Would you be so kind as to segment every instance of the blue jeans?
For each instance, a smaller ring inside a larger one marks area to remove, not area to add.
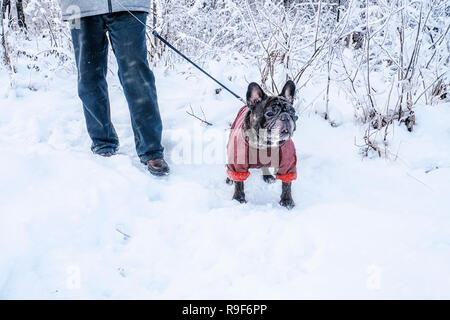
[[[122,12],[81,18],[80,28],[71,30],[78,72],[78,93],[82,102],[88,132],[92,140],[91,150],[97,154],[109,152],[115,153],[119,145],[118,137],[111,121],[110,108],[106,78],[107,70],[108,44],[107,31],[109,34],[112,48],[118,64],[119,72],[119,78],[127,100],[130,112],[137,153],[142,163],[152,159],[163,158],[163,148],[161,144],[162,124],[157,99],[154,74],[150,69],[147,59],[146,32],[145,26],[140,23],[127,12]],[[134,12],[134,14],[142,23],[146,22],[147,14],[142,12]]]

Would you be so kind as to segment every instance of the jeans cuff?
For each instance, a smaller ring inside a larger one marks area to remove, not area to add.
[[[163,159],[164,157],[164,155],[162,151],[157,151],[159,152],[154,152],[146,154],[142,156],[140,156],[140,159],[141,163],[145,164],[148,162],[146,161],[157,159]]]
[[[91,149],[94,154],[101,154],[108,153],[108,152],[114,155],[118,151],[118,147],[113,147],[107,146],[105,147],[94,147]]]

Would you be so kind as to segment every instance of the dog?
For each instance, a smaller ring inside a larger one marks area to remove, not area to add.
[[[263,170],[263,180],[268,183],[273,183],[278,179],[282,181],[282,189],[280,205],[291,210],[295,205],[291,192],[291,184],[297,177],[296,165],[297,161],[295,146],[291,138],[296,128],[297,116],[293,104],[296,89],[293,81],[289,80],[284,86],[279,96],[268,96],[258,84],[253,82],[249,84],[246,95],[247,105],[241,108],[232,126],[227,146],[227,184],[234,184],[235,188],[233,199],[241,203],[246,203],[244,188],[244,182],[250,174],[248,169],[259,168]],[[276,178],[270,173],[269,168],[274,168]]]

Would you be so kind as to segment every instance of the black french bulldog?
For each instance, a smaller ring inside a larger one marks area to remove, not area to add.
[[[291,181],[296,179],[296,162],[295,147],[291,139],[296,128],[296,122],[297,118],[293,104],[295,92],[295,86],[294,82],[289,80],[284,86],[279,96],[267,96],[257,83],[251,83],[248,87],[246,96],[248,109],[245,107],[241,110],[233,126],[237,125],[239,117],[244,117],[242,127],[247,132],[252,132],[245,139],[249,145],[256,149],[261,150],[278,147],[281,152],[281,162],[278,168],[274,168],[278,179],[283,180],[280,205],[292,210],[295,205],[291,192]],[[235,189],[233,199],[245,204],[244,181],[249,173],[244,173],[243,179],[234,177],[235,172],[230,172],[230,167],[238,171],[235,167],[228,165],[228,173],[227,184],[235,184]],[[262,168],[263,174],[263,180],[268,183],[273,183],[277,180],[270,172],[267,166],[255,165],[253,168]],[[232,128],[233,131],[240,128]],[[242,175],[242,171],[237,173]],[[232,135],[229,136],[231,141]],[[252,166],[246,166],[252,168]]]

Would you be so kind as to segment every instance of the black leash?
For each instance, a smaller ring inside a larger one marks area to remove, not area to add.
[[[118,0],[115,0],[120,6],[140,23],[144,25],[148,29],[152,30],[152,34],[183,58],[190,63],[204,74],[214,81],[230,93],[236,98],[238,99],[246,105],[246,101],[227,87],[213,77],[203,69],[183,54],[177,49],[173,46],[165,39],[159,35],[156,31],[146,24],[142,22],[129,10]]]
[[[203,69],[187,57],[173,46],[166,40],[159,35],[154,29],[151,33],[160,40],[171,49],[174,51],[183,58],[203,73],[222,87],[230,93],[235,97],[245,104],[246,104],[245,100],[225,86],[225,85],[220,82],[213,77]]]

